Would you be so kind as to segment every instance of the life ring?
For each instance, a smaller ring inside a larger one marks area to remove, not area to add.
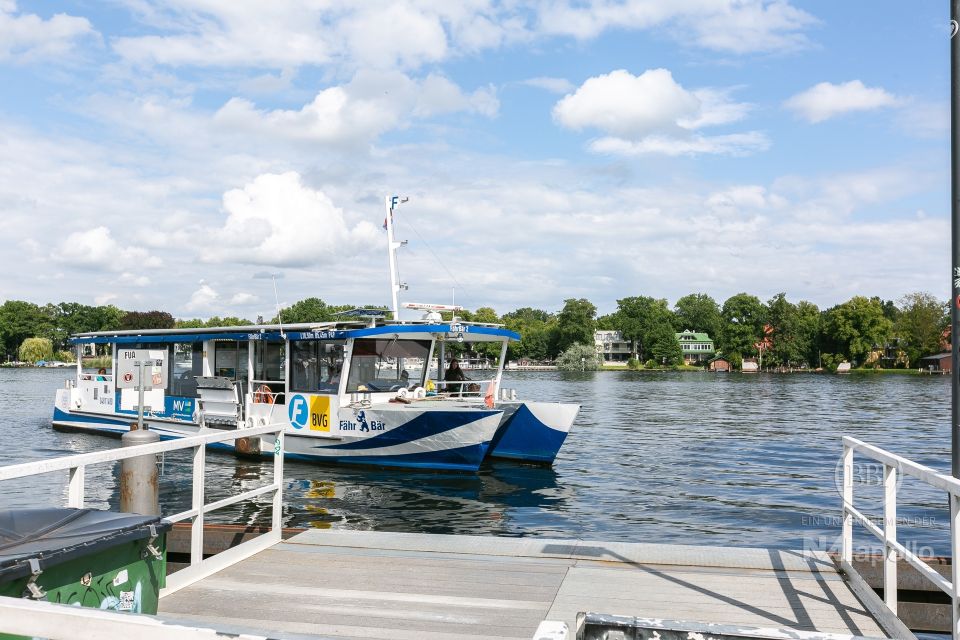
[[[261,403],[274,404],[275,399],[271,388],[265,384],[261,384],[256,389],[253,395],[253,403]]]

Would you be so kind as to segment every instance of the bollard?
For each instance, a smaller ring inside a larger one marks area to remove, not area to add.
[[[151,454],[121,460],[120,489],[120,511],[145,515],[160,515],[159,503],[158,472],[156,455]],[[125,447],[160,442],[159,435],[147,429],[138,429],[136,423],[132,423],[130,431],[121,436],[121,446]]]

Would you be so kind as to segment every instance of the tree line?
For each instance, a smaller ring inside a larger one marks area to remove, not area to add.
[[[521,341],[510,345],[508,358],[542,362],[553,361],[573,345],[593,345],[596,330],[618,330],[631,345],[631,355],[640,362],[651,360],[675,365],[682,356],[675,333],[690,330],[708,333],[717,351],[737,364],[744,358],[757,356],[762,348],[764,363],[774,366],[830,367],[845,359],[859,365],[914,367],[922,357],[949,349],[949,304],[925,292],[914,292],[894,301],[858,296],[824,310],[809,301],[790,302],[782,292],[764,302],[752,294],[738,293],[720,303],[706,293],[694,293],[681,297],[671,307],[666,299],[635,295],[618,300],[616,311],[599,317],[596,306],[585,298],[567,299],[559,313],[525,307],[499,315],[490,306],[457,312],[461,320],[502,324],[521,335]],[[52,351],[65,351],[71,334],[95,331],[233,326],[264,323],[264,318],[215,317],[208,319],[177,319],[165,311],[124,311],[113,305],[93,306],[70,302],[41,305],[9,299],[0,306],[0,346],[4,360],[15,359],[24,341],[31,337],[49,340]],[[267,322],[288,324],[331,321],[355,305],[330,305],[313,296],[285,308]]]

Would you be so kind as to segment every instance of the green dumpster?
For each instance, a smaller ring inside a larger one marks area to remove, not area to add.
[[[0,511],[0,596],[32,598],[58,603],[118,611],[153,614],[157,612],[159,591],[165,584],[165,536],[171,525],[158,517],[87,509],[45,508]]]

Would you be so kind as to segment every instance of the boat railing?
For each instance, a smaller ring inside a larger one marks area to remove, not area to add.
[[[99,382],[113,382],[113,375],[109,374],[87,373],[81,373],[78,377],[78,381]]]
[[[842,438],[843,443],[841,568],[849,575],[860,576],[853,566],[853,524],[858,523],[883,543],[883,582],[884,604],[895,616],[897,612],[897,560],[899,556],[952,599],[952,639],[960,640],[960,563],[955,561],[952,566],[952,580],[948,580],[929,565],[920,557],[897,540],[897,498],[898,474],[911,477],[948,494],[950,509],[950,538],[952,557],[956,559],[960,550],[960,480],[851,437]],[[881,527],[854,506],[855,452],[882,464],[882,477],[878,477],[883,489],[883,513]]]
[[[161,598],[254,554],[280,541],[282,532],[283,424],[271,424],[262,426],[183,437],[178,439],[36,461],[0,467],[0,482],[20,478],[61,471],[69,471],[66,486],[66,507],[85,508],[85,479],[87,466],[115,462],[134,457],[161,454],[172,451],[192,449],[192,499],[190,509],[164,517],[167,521],[175,522],[192,519],[190,541],[190,562],[188,566],[167,576],[166,587],[159,592]],[[240,438],[265,436],[275,434],[272,482],[208,504],[205,498],[206,446],[214,443],[233,441]],[[272,516],[269,530],[261,535],[208,558],[203,557],[205,517],[212,511],[247,500],[251,500],[265,494],[272,494]]]
[[[436,387],[438,392],[442,394],[446,394],[460,398],[483,398],[490,394],[491,384],[495,390],[497,383],[497,377],[486,379],[472,379],[460,381],[446,381],[434,380],[433,383]]]

